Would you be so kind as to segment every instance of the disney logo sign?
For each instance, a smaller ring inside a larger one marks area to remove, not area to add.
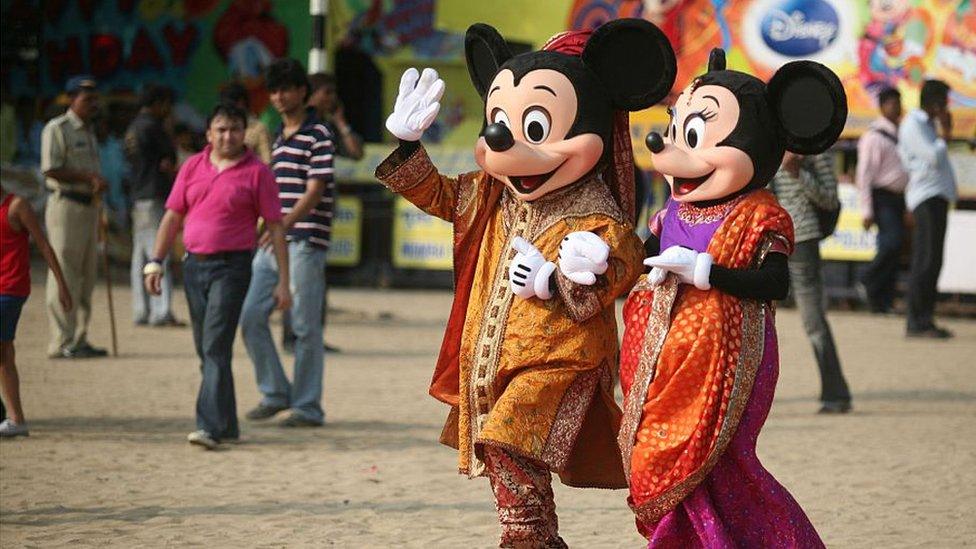
[[[822,0],[788,0],[769,10],[761,21],[761,34],[766,45],[774,51],[783,55],[794,57],[808,56],[824,50],[837,38],[839,31],[839,18],[835,8]]]

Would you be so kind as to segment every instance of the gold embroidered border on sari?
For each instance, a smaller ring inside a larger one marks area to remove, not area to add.
[[[656,365],[670,326],[671,311],[678,291],[679,284],[675,275],[669,274],[664,283],[654,291],[651,318],[644,335],[645,344],[641,351],[638,364],[630,390],[625,399],[621,427],[618,437],[618,444],[621,450],[624,471],[628,481],[630,481],[632,452],[643,411],[644,400],[650,384],[654,378]],[[647,281],[643,278],[641,284]]]
[[[632,507],[639,521],[647,523],[655,523],[673,509],[695,489],[712,469],[727,447],[737,429],[739,422],[748,403],[764,349],[764,334],[765,320],[764,309],[759,302],[752,300],[742,300],[742,343],[727,412],[715,444],[708,457],[699,469],[669,489],[645,503]],[[625,462],[626,469],[629,473],[629,463]]]

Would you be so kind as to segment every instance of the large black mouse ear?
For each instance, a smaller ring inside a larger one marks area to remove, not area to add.
[[[478,23],[469,27],[465,36],[465,53],[468,70],[472,81],[479,94],[484,97],[500,66],[512,57],[504,39],[495,28],[485,24]]]
[[[788,63],[779,69],[767,85],[767,98],[783,129],[786,149],[799,154],[816,154],[824,151],[834,144],[845,126],[848,110],[846,97],[841,81],[832,71],[823,65],[812,61],[796,61]]]
[[[608,22],[597,29],[588,40],[581,57],[585,65],[594,71],[611,95],[611,101],[616,109],[631,111],[640,110],[655,104],[667,96],[673,85],[676,76],[677,66],[674,52],[665,34],[653,24],[643,19],[628,18]]]

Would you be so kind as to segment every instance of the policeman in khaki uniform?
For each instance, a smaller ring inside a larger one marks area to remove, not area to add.
[[[94,79],[89,76],[76,76],[68,80],[65,90],[71,102],[65,114],[51,120],[43,129],[41,148],[41,169],[46,179],[46,187],[50,191],[45,214],[48,237],[62,268],[71,295],[76,297],[77,307],[65,313],[58,301],[58,287],[52,275],[48,276],[46,297],[51,335],[48,352],[51,358],[87,358],[107,355],[106,350],[94,347],[86,340],[91,311],[91,298],[96,278],[96,252],[99,196],[107,187],[106,181],[100,174],[99,155],[97,141],[90,123],[97,110],[98,96]]]

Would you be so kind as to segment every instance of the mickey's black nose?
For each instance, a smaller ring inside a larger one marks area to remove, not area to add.
[[[650,132],[647,136],[645,142],[647,148],[653,153],[659,153],[663,150],[665,146],[663,138],[658,132]]]
[[[512,133],[506,125],[499,123],[495,123],[487,126],[484,131],[484,137],[489,148],[496,152],[502,152],[511,148],[515,143]]]

